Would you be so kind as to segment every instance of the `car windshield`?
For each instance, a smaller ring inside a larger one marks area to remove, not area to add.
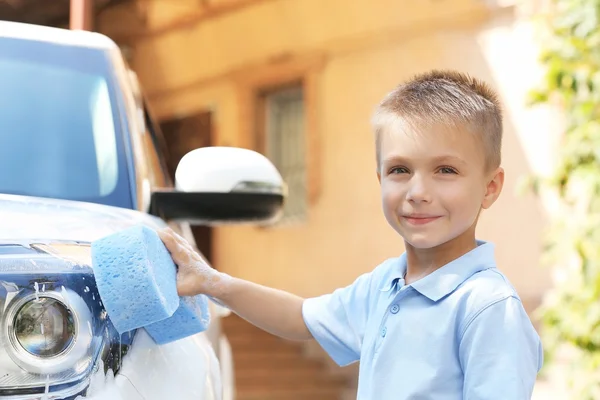
[[[0,42],[0,193],[16,194],[91,202],[128,208],[132,207],[122,133],[119,124],[112,78],[107,57],[103,50],[55,44],[46,42],[1,37]]]

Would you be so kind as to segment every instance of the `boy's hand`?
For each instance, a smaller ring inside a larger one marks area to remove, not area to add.
[[[229,276],[219,272],[209,266],[206,262],[192,247],[188,241],[169,228],[156,231],[170,253],[173,260],[178,267],[177,280],[177,288],[179,296],[191,296],[199,294],[204,294],[218,298],[223,289],[223,287]]]

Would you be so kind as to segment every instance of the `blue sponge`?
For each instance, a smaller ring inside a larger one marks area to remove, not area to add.
[[[143,226],[134,226],[96,241],[91,245],[92,264],[99,293],[104,306],[116,330],[121,334],[171,317],[179,307],[180,302],[176,287],[176,268],[168,251],[155,231]],[[178,330],[179,326],[172,326],[173,331]]]
[[[199,295],[192,297],[180,297],[180,305],[176,312],[169,318],[146,326],[145,329],[157,344],[164,344],[170,342],[205,331],[209,325],[210,317],[207,297],[203,295]]]

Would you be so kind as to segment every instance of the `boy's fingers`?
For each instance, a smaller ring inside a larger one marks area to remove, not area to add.
[[[175,231],[171,231],[176,240],[183,246],[192,252],[196,252],[195,251],[190,242],[186,239],[180,235],[176,232]]]
[[[168,228],[157,231],[159,236],[167,248],[174,260],[178,265],[187,264],[199,259],[199,257],[189,244],[186,246],[187,241],[178,240],[176,233],[169,228]]]
[[[177,251],[179,247],[179,244],[175,237],[168,231],[165,229],[161,230],[158,230],[157,233],[160,238],[163,242],[169,251],[169,252],[173,253]]]
[[[193,247],[191,243],[183,237],[176,232],[170,228],[166,228],[167,233],[172,236],[182,248],[188,251],[190,258],[196,261],[201,261],[205,262],[203,259]]]
[[[162,230],[166,232],[170,235],[182,246],[186,248],[191,251],[195,251],[194,250],[190,243],[183,237],[173,230],[171,228],[167,227]]]

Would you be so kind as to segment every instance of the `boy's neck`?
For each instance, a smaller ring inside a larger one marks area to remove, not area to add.
[[[473,230],[471,229],[461,235],[450,241],[433,248],[425,249],[419,249],[415,248],[408,243],[405,242],[407,259],[407,269],[405,277],[406,284],[410,284],[432,273],[438,269],[476,248],[477,244]]]

